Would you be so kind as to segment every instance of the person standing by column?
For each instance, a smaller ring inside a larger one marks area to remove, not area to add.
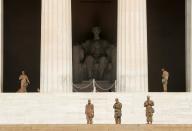
[[[144,107],[146,107],[146,114],[147,120],[147,124],[152,124],[153,120],[152,118],[153,116],[154,110],[152,106],[154,106],[154,103],[151,99],[150,101],[150,96],[147,96],[147,99],[144,103]]]
[[[163,68],[161,69],[162,73],[162,79],[163,91],[166,92],[167,92],[167,90],[168,86],[167,88],[169,76],[169,72],[167,71]]]
[[[117,124],[121,124],[121,119],[122,113],[121,108],[122,110],[122,105],[119,101],[117,97],[115,100],[115,104],[113,105],[114,111],[114,116],[116,125]]]
[[[92,104],[90,98],[88,101],[88,104],[86,104],[85,111],[87,122],[87,124],[93,124],[94,110],[94,105]]]

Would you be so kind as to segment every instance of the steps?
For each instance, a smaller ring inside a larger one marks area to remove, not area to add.
[[[85,124],[86,120],[84,112],[87,101],[90,98],[94,104],[95,110],[94,124],[114,124],[114,113],[113,106],[115,98],[119,98],[120,102],[123,104],[122,113],[122,124],[146,124],[145,109],[143,106],[143,104],[146,99],[147,93],[106,93],[73,93],[69,94],[57,93],[58,94],[51,93],[47,94],[41,93],[0,93],[0,124]],[[155,104],[154,124],[192,124],[192,93],[148,93],[151,97]]]
[[[192,129],[192,125],[0,125],[0,131],[191,131]]]

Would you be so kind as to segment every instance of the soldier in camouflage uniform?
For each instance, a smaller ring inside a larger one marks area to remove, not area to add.
[[[117,124],[121,124],[121,120],[122,112],[121,114],[122,105],[116,97],[115,101],[116,101],[113,107],[114,109],[114,113],[115,123]]]
[[[94,106],[95,105],[91,104],[91,100],[89,98],[88,103],[87,105],[86,103],[85,111],[87,122],[87,124],[93,124],[94,110]]]
[[[147,124],[152,124],[153,121],[152,117],[153,117],[154,110],[152,106],[154,106],[154,103],[151,99],[150,101],[150,96],[147,96],[147,99],[144,104],[144,107],[146,107],[146,114],[147,120]]]

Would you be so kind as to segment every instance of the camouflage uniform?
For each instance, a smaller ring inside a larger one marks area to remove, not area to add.
[[[117,124],[121,124],[121,120],[122,112],[121,114],[122,104],[120,102],[116,102],[113,107],[114,109],[114,113],[115,123]]]
[[[153,120],[152,118],[153,116],[154,110],[152,106],[154,106],[154,102],[151,100],[147,100],[146,102],[145,100],[144,107],[146,107],[146,113],[147,121],[148,125],[150,122],[152,125]]]

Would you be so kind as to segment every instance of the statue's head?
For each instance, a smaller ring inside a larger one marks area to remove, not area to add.
[[[25,71],[23,69],[21,73],[24,75],[25,73]]]
[[[166,70],[164,69],[163,67],[161,70],[162,72]]]
[[[98,26],[96,26],[92,28],[92,33],[95,35],[99,35],[101,32],[101,28]]]

